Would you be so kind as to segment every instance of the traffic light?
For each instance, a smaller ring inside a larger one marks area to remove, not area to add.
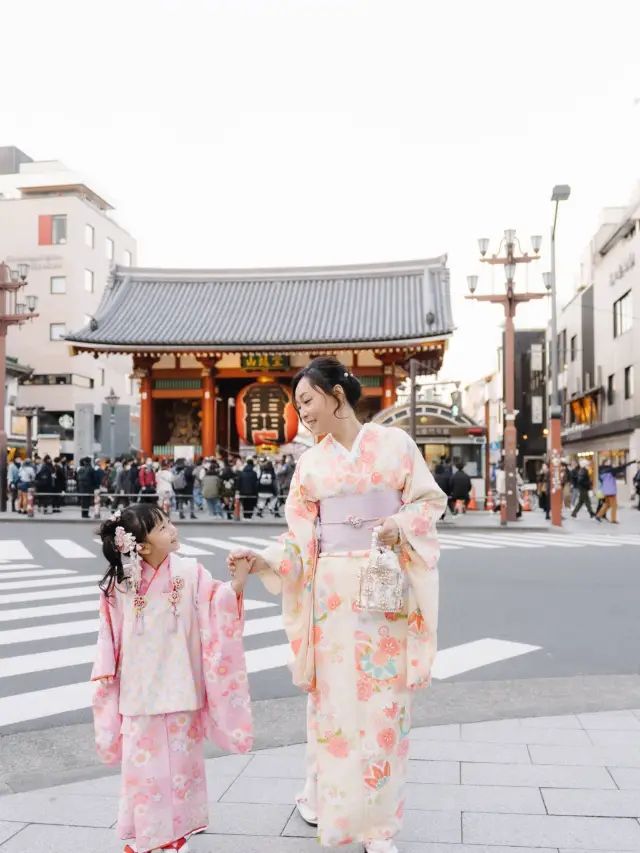
[[[452,404],[452,415],[457,418],[461,412],[461,392],[456,391],[451,394]]]

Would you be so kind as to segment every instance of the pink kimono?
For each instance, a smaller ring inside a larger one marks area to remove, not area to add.
[[[243,605],[229,584],[216,581],[199,563],[173,554],[156,571],[143,562],[139,592],[117,587],[109,598],[101,597],[99,638],[92,680],[96,682],[93,704],[96,744],[99,755],[106,764],[122,763],[122,788],[117,829],[121,839],[134,839],[138,853],[162,847],[209,825],[203,746],[204,736],[226,751],[246,753],[253,744],[249,689],[243,645]]]

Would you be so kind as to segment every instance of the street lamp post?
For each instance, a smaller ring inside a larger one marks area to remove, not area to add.
[[[470,275],[467,279],[470,295],[466,298],[503,305],[505,315],[505,344],[504,359],[505,381],[505,425],[504,430],[506,515],[503,519],[503,524],[515,522],[517,518],[518,500],[516,463],[517,447],[517,433],[515,423],[515,333],[514,320],[517,306],[522,303],[541,298],[546,294],[539,292],[519,294],[515,292],[515,277],[517,265],[539,259],[539,252],[542,240],[541,236],[532,236],[531,241],[534,255],[523,253],[514,230],[509,229],[504,232],[504,237],[496,254],[486,257],[489,247],[489,238],[482,238],[478,241],[481,257],[479,261],[493,265],[503,265],[505,272],[505,294],[476,295],[478,275]],[[515,255],[516,243],[521,255]],[[499,255],[503,245],[505,249],[504,255]]]
[[[105,401],[109,407],[110,411],[110,458],[112,462],[115,462],[115,409],[119,402],[119,397],[111,387],[109,395],[105,396]]]
[[[567,185],[556,185],[553,190],[551,200],[555,203],[551,237],[550,257],[551,271],[543,274],[545,285],[551,296],[551,351],[550,360],[552,387],[552,403],[549,413],[550,419],[549,432],[549,455],[551,518],[553,526],[562,526],[562,487],[560,467],[562,452],[561,430],[562,426],[562,409],[559,396],[558,379],[559,370],[558,359],[556,265],[555,252],[555,239],[559,202],[569,200],[571,188]]]
[[[7,437],[5,417],[6,375],[6,337],[9,326],[22,324],[38,316],[35,312],[37,305],[37,296],[30,294],[25,297],[25,302],[19,302],[19,295],[27,283],[29,264],[19,264],[17,270],[11,270],[5,262],[0,267],[0,512],[5,512],[7,507]]]

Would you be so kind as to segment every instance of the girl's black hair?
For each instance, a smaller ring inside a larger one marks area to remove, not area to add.
[[[361,398],[362,388],[358,379],[335,356],[324,356],[315,358],[295,375],[292,384],[292,389],[294,401],[297,387],[302,379],[306,378],[313,387],[322,391],[329,396],[333,397],[337,404],[334,412],[335,416],[343,402],[335,391],[336,386],[342,386],[346,400],[353,409]]]
[[[121,527],[128,533],[133,534],[137,543],[142,544],[147,541],[148,536],[158,524],[167,520],[167,516],[156,503],[138,503],[130,506],[121,511],[120,517],[115,520],[109,519],[103,522],[98,531],[102,544],[103,554],[108,563],[108,567],[99,585],[100,589],[109,597],[115,586],[124,582],[127,578],[122,562],[122,554],[117,549],[115,543],[115,533],[117,528]]]

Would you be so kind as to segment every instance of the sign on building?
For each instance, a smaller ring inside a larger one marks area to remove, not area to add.
[[[532,424],[543,424],[543,399],[541,395],[534,395],[531,399],[531,420]]]

